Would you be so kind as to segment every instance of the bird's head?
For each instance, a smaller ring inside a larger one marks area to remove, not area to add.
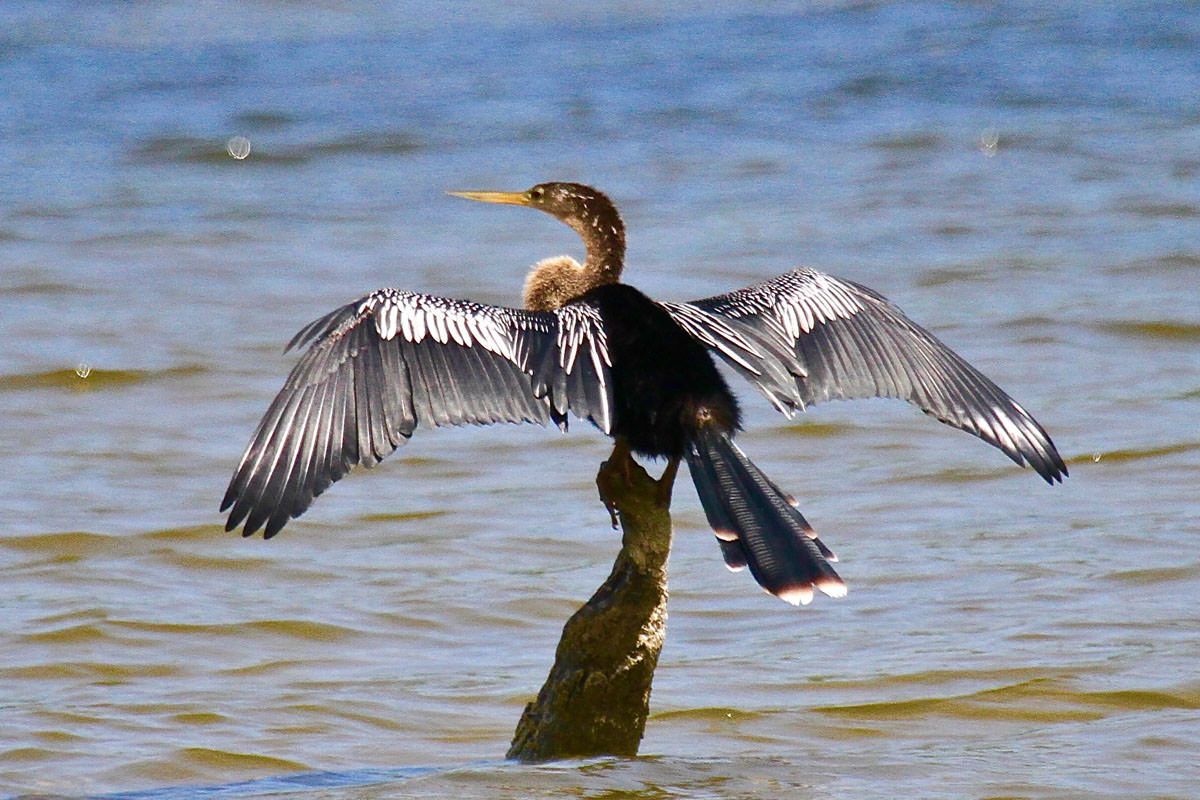
[[[600,239],[619,240],[623,250],[624,238],[624,226],[615,207],[608,197],[598,190],[584,184],[565,182],[549,182],[538,184],[523,192],[465,191],[451,191],[451,195],[484,202],[525,206],[547,212],[570,226],[590,245]]]
[[[552,215],[568,225],[580,235],[587,250],[586,264],[580,265],[568,258],[552,259],[538,265],[526,286],[526,305],[532,301],[531,286],[553,286],[555,298],[576,296],[598,285],[617,282],[623,269],[625,246],[624,225],[613,203],[602,192],[583,184],[564,182],[539,183],[524,192],[459,191],[448,194],[477,201],[524,206],[540,210]],[[540,308],[548,304],[539,300],[533,307]]]

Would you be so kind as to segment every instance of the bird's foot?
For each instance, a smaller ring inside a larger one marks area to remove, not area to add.
[[[628,445],[619,439],[609,458],[603,462],[596,478],[596,482],[600,498],[610,515],[613,530],[619,529],[619,507],[615,499],[632,485],[634,464]]]
[[[630,483],[630,473],[628,467],[631,462],[626,459],[620,460],[612,458],[602,463],[596,478],[596,483],[600,498],[610,516],[613,530],[619,529],[619,506],[616,498],[628,490]]]

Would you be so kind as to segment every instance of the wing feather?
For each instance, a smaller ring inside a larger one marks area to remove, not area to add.
[[[564,422],[568,410],[610,433],[612,405],[610,367],[603,321],[596,307],[580,302],[549,313],[520,310],[384,289],[348,304],[302,327],[287,348],[308,346],[256,428],[224,495],[220,510],[230,510],[226,527],[229,531],[244,523],[244,536],[264,527],[268,538],[306,510],[313,499],[357,465],[372,466],[405,442],[419,425],[443,426],[505,422]]]
[[[686,303],[659,303],[687,333],[707,347],[748,380],[758,386],[767,398],[782,412],[790,416],[795,404],[793,400],[795,377],[806,374],[805,366],[791,347],[781,346],[774,330],[766,332]]]
[[[802,267],[770,280],[731,293],[680,304],[664,304],[681,325],[760,389],[785,414],[792,408],[829,400],[879,396],[903,399],[945,423],[975,435],[1006,453],[1017,464],[1028,464],[1049,482],[1061,481],[1068,471],[1049,436],[1037,421],[998,386],[876,292],[860,285]],[[718,341],[713,317],[724,321],[750,343],[771,342],[773,346],[746,347],[727,336]],[[786,370],[790,381],[780,380],[780,370]]]

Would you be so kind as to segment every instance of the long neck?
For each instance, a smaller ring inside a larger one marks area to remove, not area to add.
[[[527,277],[523,293],[526,308],[533,310],[555,310],[596,287],[618,283],[622,272],[625,246],[623,223],[614,208],[608,204],[609,213],[593,213],[586,217],[571,217],[563,220],[580,234],[586,249],[586,262],[581,265],[568,255],[547,259],[536,264]]]
[[[583,270],[592,286],[596,286],[618,282],[624,266],[625,242],[624,224],[612,203],[604,202],[598,204],[587,217],[576,217],[566,221],[582,237],[586,250],[586,259]]]

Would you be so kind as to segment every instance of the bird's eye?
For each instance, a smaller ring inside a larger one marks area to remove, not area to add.
[[[540,186],[536,186],[529,190],[529,196],[531,200],[540,201],[544,199],[545,193],[544,187]]]

